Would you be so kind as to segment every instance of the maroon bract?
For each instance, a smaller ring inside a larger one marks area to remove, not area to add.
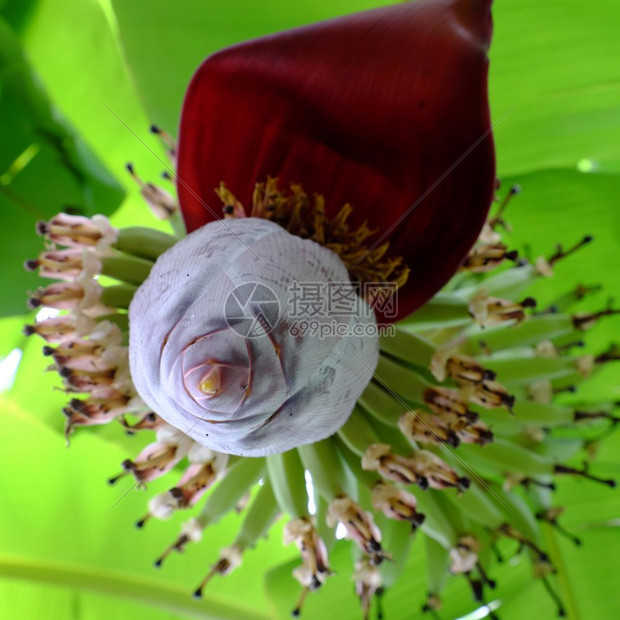
[[[490,0],[427,0],[374,10],[259,39],[224,50],[208,58],[195,74],[186,96],[182,117],[178,158],[178,186],[180,205],[189,232],[222,215],[214,189],[223,181],[244,205],[250,204],[255,184],[275,176],[282,184],[299,183],[309,195],[324,195],[328,217],[349,202],[354,208],[351,220],[354,225],[367,220],[377,231],[374,244],[390,241],[389,254],[404,257],[412,273],[399,294],[399,317],[405,316],[429,299],[457,269],[481,230],[494,192],[494,153],[487,98],[487,51],[491,34]]]

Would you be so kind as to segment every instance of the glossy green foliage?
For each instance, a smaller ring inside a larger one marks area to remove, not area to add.
[[[175,134],[184,90],[196,66],[207,55],[236,41],[391,2],[379,0],[291,2],[287,0],[0,0],[0,238],[0,315],[21,313],[25,307],[25,291],[38,283],[21,272],[21,262],[39,252],[40,242],[32,233],[33,224],[70,204],[87,213],[113,211],[127,197],[112,221],[122,225],[153,222],[123,170],[124,161],[133,159],[144,177],[154,179],[167,164],[160,147],[147,131],[152,120]],[[188,595],[216,558],[219,548],[232,542],[241,521],[235,515],[210,528],[204,541],[171,558],[159,574],[151,562],[176,536],[179,521],[151,523],[141,532],[131,526],[144,512],[145,498],[128,480],[111,489],[105,482],[123,459],[137,453],[143,438],[123,437],[112,429],[76,432],[71,450],[63,449],[61,410],[65,397],[51,388],[56,384],[39,352],[40,344],[19,336],[20,325],[31,316],[0,321],[0,361],[16,348],[24,351],[13,388],[8,383],[0,401],[0,467],[3,473],[0,519],[0,617],[101,619],[108,618],[287,618],[300,590],[289,572],[298,562],[295,549],[281,546],[281,525],[246,555],[241,569],[210,584],[203,602],[194,602]],[[498,172],[505,186],[517,182],[524,189],[507,212],[514,247],[525,255],[552,254],[557,241],[569,246],[590,233],[596,241],[557,268],[557,279],[537,282],[534,293],[543,307],[579,284],[604,285],[606,290],[580,302],[579,310],[599,310],[619,288],[620,110],[618,0],[584,3],[579,0],[504,0],[495,2],[495,36],[491,54],[490,90],[498,157]],[[562,522],[584,540],[580,549],[548,530],[546,543],[563,575],[558,585],[571,619],[613,618],[620,604],[616,583],[620,509],[617,492],[567,479],[559,486],[557,503],[571,506]],[[526,561],[494,570],[501,618],[553,617],[554,609],[539,582],[533,582]],[[306,603],[306,618],[359,618],[350,575],[348,549],[337,546],[332,561],[339,574]],[[384,597],[385,618],[418,618],[426,589],[424,544],[415,539],[404,575]],[[458,618],[477,608],[463,580],[452,580],[445,592],[443,618]],[[619,400],[617,368],[610,365],[576,399]],[[620,437],[606,441],[598,457],[597,474],[620,479]],[[596,326],[589,339],[593,353],[603,349],[619,333],[620,316]],[[503,551],[508,554],[515,549],[507,542]]]

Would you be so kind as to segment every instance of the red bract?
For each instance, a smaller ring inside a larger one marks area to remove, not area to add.
[[[224,50],[207,59],[195,75],[187,93],[181,122],[178,167],[180,203],[189,232],[222,215],[214,190],[222,180],[246,207],[250,204],[255,183],[277,176],[283,187],[290,182],[301,183],[306,192],[325,195],[327,213],[333,215],[347,201],[353,205],[352,225],[367,221],[379,230],[375,242],[390,240],[389,254],[403,256],[411,269],[410,279],[399,293],[399,316],[405,316],[425,302],[450,278],[474,242],[484,222],[494,192],[494,154],[487,98],[488,47],[491,33],[490,0],[426,0],[374,10],[263,38]]]

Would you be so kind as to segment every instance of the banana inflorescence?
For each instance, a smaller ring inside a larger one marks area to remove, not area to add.
[[[613,481],[599,479],[576,462],[588,455],[585,429],[617,425],[610,408],[595,403],[577,408],[558,400],[558,394],[574,389],[619,354],[614,348],[598,356],[580,354],[585,329],[602,317],[616,312],[609,307],[596,314],[571,314],[573,304],[589,291],[585,286],[558,299],[553,312],[534,313],[535,301],[527,295],[528,286],[539,278],[552,276],[554,264],[573,250],[533,262],[521,261],[501,243],[500,218],[490,218],[476,246],[450,284],[415,314],[396,325],[395,336],[381,336],[381,356],[374,378],[359,400],[348,422],[333,437],[265,458],[228,457],[202,447],[146,409],[133,388],[127,365],[127,309],[137,286],[145,279],[156,257],[174,244],[176,237],[145,228],[113,229],[102,216],[89,219],[61,214],[38,228],[51,246],[26,266],[58,281],[31,295],[30,307],[48,306],[61,312],[25,328],[47,340],[44,353],[52,359],[72,400],[65,410],[67,438],[79,426],[97,426],[117,419],[130,433],[155,433],[157,439],[132,460],[127,459],[113,482],[130,473],[142,487],[163,474],[175,480],[169,491],[150,500],[149,512],[138,524],[194,508],[207,492],[202,508],[181,526],[181,533],[156,562],[160,567],[165,557],[202,538],[204,529],[235,509],[246,513],[239,535],[220,555],[194,593],[198,597],[211,577],[229,573],[241,562],[243,552],[258,541],[281,514],[288,518],[283,542],[297,545],[303,563],[294,572],[302,590],[293,612],[299,614],[306,594],[319,588],[332,573],[328,556],[336,526],[357,548],[354,578],[366,617],[376,594],[392,584],[403,568],[413,536],[426,548],[429,588],[423,608],[433,612],[441,608],[441,593],[450,575],[463,576],[470,584],[474,598],[481,602],[496,585],[491,576],[498,539],[509,539],[523,551],[563,612],[552,581],[555,568],[541,534],[541,521],[559,529],[560,508],[553,504],[554,480],[560,476],[580,476],[613,486]],[[168,199],[150,190],[149,201],[164,201],[157,212],[167,212]],[[571,429],[571,441],[557,442],[556,429]],[[101,286],[99,274],[118,282]]]

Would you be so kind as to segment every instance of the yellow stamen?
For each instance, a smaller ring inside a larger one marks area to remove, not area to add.
[[[356,283],[387,282],[394,283],[398,289],[407,281],[410,271],[403,258],[386,256],[390,243],[385,243],[371,250],[366,241],[379,231],[375,229],[370,229],[365,221],[355,229],[351,229],[348,220],[353,211],[353,207],[346,203],[330,221],[325,213],[325,202],[323,196],[315,195],[313,205],[301,185],[291,184],[290,190],[279,190],[276,178],[268,178],[267,182],[257,184],[253,196],[253,203],[250,215],[275,221],[292,234],[313,240],[336,253],[347,267],[352,282]],[[231,217],[243,217],[247,212],[223,182],[216,191],[224,204],[232,207],[227,214]]]

